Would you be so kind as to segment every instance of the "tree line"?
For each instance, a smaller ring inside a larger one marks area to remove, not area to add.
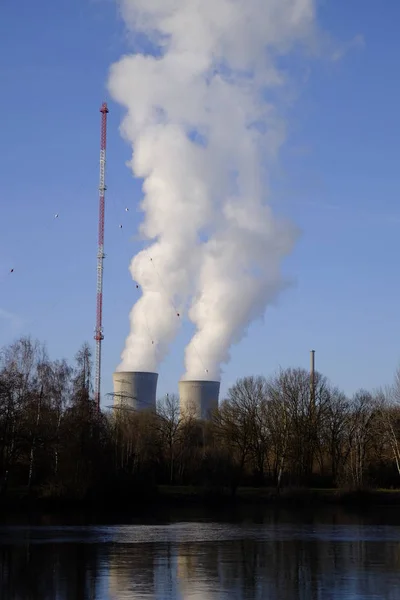
[[[44,344],[26,337],[2,349],[0,356],[0,496],[8,498],[23,494],[42,498],[85,499],[135,494],[164,485],[198,486],[211,490],[229,489],[233,494],[238,486],[268,486],[277,489],[290,486],[360,489],[367,487],[398,487],[400,479],[400,374],[387,389],[373,392],[361,390],[349,398],[320,373],[315,374],[314,393],[310,393],[310,372],[299,367],[282,370],[270,377],[250,376],[239,379],[230,389],[209,422],[199,422],[189,417],[180,418],[178,397],[170,394],[158,402],[157,413],[120,410],[98,411],[93,399],[91,350],[88,344],[84,344],[71,364],[64,360],[50,360]]]

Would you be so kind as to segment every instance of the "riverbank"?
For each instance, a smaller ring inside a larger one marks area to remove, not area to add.
[[[303,506],[312,504],[319,505],[329,504],[338,505],[400,505],[400,489],[390,490],[378,489],[350,490],[306,488],[286,488],[278,492],[273,488],[258,488],[242,487],[238,489],[233,497],[228,490],[221,492],[206,491],[199,488],[166,486],[158,488],[159,497],[171,504],[180,503],[197,503],[202,501],[247,504],[262,504]]]
[[[160,486],[151,490],[137,489],[124,492],[119,490],[112,494],[97,494],[84,498],[42,496],[34,492],[30,494],[16,490],[0,501],[0,513],[27,511],[43,512],[76,510],[80,509],[109,511],[122,510],[157,510],[159,506],[174,508],[193,506],[212,506],[217,508],[227,506],[273,506],[293,508],[318,507],[326,505],[353,506],[358,508],[380,506],[400,506],[400,490],[369,489],[356,491],[352,490],[297,488],[282,489],[279,493],[274,488],[257,488],[239,487],[233,497],[229,490],[213,490],[190,486]]]

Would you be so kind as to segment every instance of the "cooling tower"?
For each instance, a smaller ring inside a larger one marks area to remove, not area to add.
[[[134,410],[141,411],[151,409],[156,410],[156,394],[158,377],[158,373],[144,372],[117,372],[113,374],[114,390],[114,406],[124,406]]]
[[[182,416],[205,420],[210,419],[213,411],[218,407],[218,403],[220,386],[220,382],[216,381],[188,381],[184,380],[179,382],[180,410]]]

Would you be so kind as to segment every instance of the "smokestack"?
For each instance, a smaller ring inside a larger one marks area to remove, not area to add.
[[[220,381],[183,380],[179,382],[180,410],[182,417],[190,417],[201,420],[209,420],[214,410],[218,408],[218,404],[220,387]]]
[[[158,378],[158,374],[150,372],[128,372],[116,372],[113,374],[114,390],[114,407],[124,407],[138,411],[149,410],[156,410],[156,394]]]

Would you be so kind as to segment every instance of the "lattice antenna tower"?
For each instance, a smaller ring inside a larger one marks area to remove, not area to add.
[[[103,103],[100,109],[101,119],[100,167],[99,200],[98,244],[97,261],[97,298],[95,340],[96,341],[95,364],[95,400],[98,410],[100,410],[101,388],[101,353],[102,341],[104,338],[102,318],[103,298],[103,262],[105,257],[104,250],[105,209],[105,194],[106,190],[105,179],[107,132],[107,116],[109,112],[107,103]]]

